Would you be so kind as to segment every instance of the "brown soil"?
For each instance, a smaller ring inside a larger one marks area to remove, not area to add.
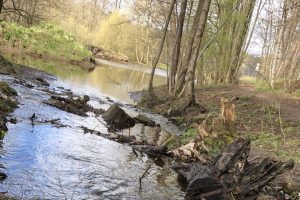
[[[276,178],[275,185],[286,185],[288,189],[299,192],[300,186],[300,98],[293,97],[288,95],[281,95],[265,92],[257,92],[254,86],[249,84],[206,88],[196,90],[196,101],[200,106],[193,107],[178,113],[168,115],[167,108],[173,100],[166,96],[168,92],[166,87],[160,87],[155,89],[155,94],[159,97],[154,101],[148,101],[146,91],[131,94],[134,99],[142,99],[140,106],[150,110],[164,115],[180,126],[185,127],[197,127],[205,117],[202,106],[206,108],[206,114],[210,114],[216,116],[220,114],[220,102],[222,97],[229,98],[237,98],[234,102],[236,106],[237,122],[237,132],[239,136],[252,139],[252,145],[249,159],[255,161],[260,161],[264,158],[269,157],[279,160],[287,160],[292,158],[297,163],[294,169]]]

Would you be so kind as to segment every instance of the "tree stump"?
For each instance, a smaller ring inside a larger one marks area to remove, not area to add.
[[[221,116],[220,116],[223,121],[223,123],[225,127],[225,129],[231,133],[235,133],[236,131],[236,108],[234,103],[233,102],[234,98],[230,100],[229,99],[221,98]]]
[[[216,138],[221,134],[228,133],[232,135],[236,134],[236,108],[234,103],[233,102],[234,98],[230,100],[228,99],[222,98],[221,101],[221,112],[219,116],[215,117],[208,115],[206,119],[198,126],[198,132],[201,138],[203,139],[203,138],[211,136]]]
[[[179,169],[178,172],[180,179],[184,180],[187,184],[186,199],[192,200],[207,199],[205,200],[238,199],[255,199],[264,186],[265,186],[278,175],[294,167],[294,160],[290,160],[286,162],[274,161],[268,158],[264,159],[259,165],[249,163],[247,160],[250,150],[250,140],[239,139],[227,147],[213,162],[208,165],[195,164],[183,169]]]

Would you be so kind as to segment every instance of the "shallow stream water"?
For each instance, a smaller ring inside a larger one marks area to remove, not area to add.
[[[0,169],[9,176],[0,185],[0,192],[6,192],[10,195],[22,199],[31,199],[35,198],[50,199],[183,199],[184,194],[179,187],[176,174],[167,168],[160,167],[153,165],[148,174],[143,180],[141,190],[139,186],[139,178],[151,162],[146,155],[135,155],[129,146],[120,144],[92,134],[84,134],[80,126],[83,126],[100,131],[102,133],[107,133],[106,128],[96,118],[91,112],[88,117],[82,117],[56,109],[43,103],[51,96],[37,87],[30,89],[15,83],[10,77],[0,75],[0,79],[11,83],[18,93],[19,107],[11,116],[17,118],[17,124],[8,124],[9,130],[2,143],[0,162],[4,168]],[[86,94],[91,96],[93,106],[107,109],[112,103],[117,102],[131,115],[137,115],[140,111],[128,104],[132,103],[127,91],[143,89],[146,85],[148,73],[143,71],[132,70],[110,66],[99,66],[92,73],[81,72],[76,69],[62,65],[44,62],[52,67],[40,65],[35,61],[30,64],[23,58],[17,62],[30,65],[56,75],[58,79],[53,78],[50,82],[51,90],[58,92],[63,88],[70,89],[78,94]],[[162,128],[166,131],[174,133],[181,132],[163,117],[146,113],[149,117],[162,124]],[[59,118],[66,127],[56,127],[50,124],[41,123],[31,124],[30,117],[34,112],[39,120],[49,120]],[[151,129],[138,125],[131,130],[138,133],[151,132]],[[163,84],[165,80],[163,76],[156,76],[157,84]]]

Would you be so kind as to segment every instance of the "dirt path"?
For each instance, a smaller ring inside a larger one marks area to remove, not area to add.
[[[300,98],[293,97],[289,95],[278,94],[274,94],[270,92],[262,92],[256,91],[255,86],[251,84],[247,84],[243,83],[243,84],[234,87],[222,88],[222,91],[229,94],[237,97],[241,96],[245,97],[245,96],[253,98],[259,103],[266,105],[276,106],[275,107],[281,110],[281,117],[286,121],[300,123]],[[219,90],[218,89],[213,92],[218,92]]]

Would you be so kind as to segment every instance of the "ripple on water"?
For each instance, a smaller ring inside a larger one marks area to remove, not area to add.
[[[145,156],[136,157],[133,153],[130,147],[116,143],[95,135],[85,134],[77,127],[83,125],[91,129],[95,128],[96,121],[93,117],[84,118],[71,114],[43,104],[41,100],[49,98],[46,94],[36,95],[37,91],[30,93],[22,87],[15,86],[20,95],[20,100],[22,104],[14,113],[18,120],[17,124],[9,124],[9,131],[4,140],[0,161],[5,167],[4,172],[8,174],[8,178],[0,185],[0,191],[8,191],[9,195],[28,199],[36,197],[41,197],[47,199],[96,199],[183,199],[180,189],[176,181],[176,177],[172,172],[164,170],[156,166],[152,167],[148,175],[143,181],[143,189],[139,192],[139,178],[143,173],[149,161]],[[41,119],[46,119],[61,118],[63,123],[71,126],[64,128],[56,128],[48,124],[36,124],[33,128],[29,117],[34,113]],[[105,133],[106,128],[100,125],[96,129]],[[27,99],[23,99],[24,95]]]

